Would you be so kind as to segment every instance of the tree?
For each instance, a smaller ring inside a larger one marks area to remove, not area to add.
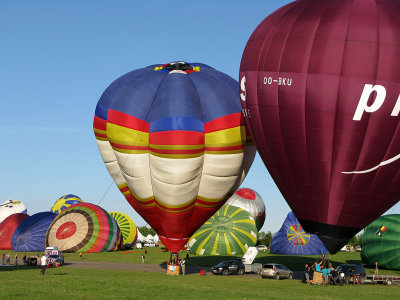
[[[149,236],[149,234],[153,236],[157,234],[156,233],[154,229],[153,228],[149,228],[146,226],[140,226],[142,227],[137,227],[138,231],[144,236],[146,237],[148,234]]]
[[[257,240],[259,245],[269,245],[271,243],[273,235],[269,230],[267,233],[260,231],[257,235]]]

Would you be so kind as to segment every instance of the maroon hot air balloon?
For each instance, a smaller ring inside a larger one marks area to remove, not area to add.
[[[29,215],[22,213],[17,213],[9,216],[2,222],[0,224],[0,249],[3,250],[12,250],[11,240],[15,230],[22,221],[26,219]]]
[[[264,20],[254,31],[247,44],[241,61],[240,76],[242,105],[252,135],[263,161],[287,202],[306,231],[317,234],[331,253],[336,253],[350,238],[400,200],[400,128],[399,124],[400,98],[400,0],[298,0],[279,9]]]

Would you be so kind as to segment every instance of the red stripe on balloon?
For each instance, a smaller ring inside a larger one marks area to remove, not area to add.
[[[177,154],[195,154],[202,153],[204,152],[204,148],[196,149],[158,149],[150,147],[149,146],[149,150],[155,153],[164,154],[168,154],[172,155]]]
[[[138,146],[128,145],[124,145],[116,143],[110,142],[110,145],[115,148],[129,150],[147,150],[150,148],[147,146]]]
[[[208,133],[222,130],[236,127],[242,125],[244,125],[242,115],[241,113],[235,113],[233,114],[227,115],[213,120],[204,124],[204,129],[205,133]]]
[[[107,119],[109,123],[110,123],[128,128],[148,133],[149,131],[150,124],[147,122],[133,116],[114,110],[109,110]]]
[[[191,131],[164,131],[160,132],[156,132],[150,133],[149,138],[149,143],[159,145],[200,145],[204,144],[204,133]]]
[[[106,129],[107,121],[101,118],[96,115],[94,116],[93,127],[96,129],[105,131]]]

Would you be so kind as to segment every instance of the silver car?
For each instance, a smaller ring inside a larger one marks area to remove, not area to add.
[[[260,274],[262,278],[268,278],[268,277],[277,279],[278,280],[281,278],[285,278],[292,279],[293,277],[293,271],[290,270],[285,266],[281,264],[273,263],[269,263],[263,265],[260,271]]]

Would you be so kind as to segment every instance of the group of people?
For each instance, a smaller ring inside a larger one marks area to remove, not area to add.
[[[189,255],[187,252],[186,258],[179,259],[178,255],[176,254],[171,254],[169,261],[168,262],[167,261],[168,265],[173,265],[180,266],[180,268],[182,275],[185,275],[186,273],[186,261],[189,257]]]
[[[11,265],[11,256],[8,252],[7,254],[3,253],[2,256],[2,265]],[[18,265],[19,259],[17,252],[14,257],[14,265]],[[23,257],[23,264],[26,265],[27,263],[27,259],[26,252]]]
[[[341,276],[340,276],[338,271],[333,267],[332,263],[329,263],[328,267],[325,266],[325,260],[321,260],[321,262],[320,263],[316,262],[314,264],[308,265],[310,264],[305,264],[305,268],[304,272],[305,282],[308,284],[316,283],[315,282],[314,278],[316,277],[316,273],[321,273],[323,280],[323,285],[327,285],[331,282],[335,285],[340,284],[342,287],[343,283]]]

